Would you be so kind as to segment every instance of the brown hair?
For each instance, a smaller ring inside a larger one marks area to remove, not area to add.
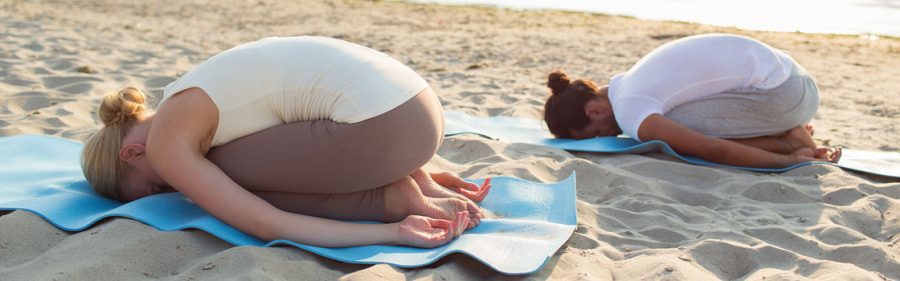
[[[118,154],[125,136],[136,120],[140,120],[148,110],[146,106],[146,95],[138,89],[131,87],[127,87],[116,93],[109,94],[103,97],[98,113],[100,119],[105,126],[100,129],[87,140],[83,149],[81,163],[84,175],[95,191],[101,195],[119,200],[123,200],[118,190],[127,168],[127,164],[119,159]]]
[[[551,133],[558,138],[572,138],[570,130],[578,130],[582,129],[589,124],[589,119],[585,112],[585,105],[593,98],[600,96],[599,90],[597,86],[593,81],[580,79],[570,82],[570,79],[564,71],[560,70],[556,70],[549,74],[547,85],[551,90],[551,94],[545,103],[544,108],[544,119]]]

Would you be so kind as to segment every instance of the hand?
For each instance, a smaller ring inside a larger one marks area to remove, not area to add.
[[[415,215],[410,215],[402,221],[397,224],[397,233],[398,239],[397,244],[423,248],[434,248],[449,243],[455,236],[455,226],[452,221],[437,219]]]
[[[452,190],[476,202],[481,202],[487,195],[490,189],[490,178],[486,179],[481,186],[466,181],[459,177],[447,172],[441,173],[431,173],[430,175],[435,182],[444,187]]]
[[[842,151],[840,147],[819,147],[815,149],[814,155],[817,160],[830,162],[835,163],[839,161],[842,154]]]
[[[828,162],[837,163],[840,158],[842,153],[841,148],[837,147],[818,147],[814,149],[806,147],[795,150],[791,155],[791,156],[795,163],[799,163],[815,161],[824,161]]]

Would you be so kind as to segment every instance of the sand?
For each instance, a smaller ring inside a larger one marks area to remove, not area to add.
[[[500,115],[539,118],[546,95],[545,75],[557,67],[604,84],[612,74],[623,71],[656,45],[688,35],[711,32],[745,33],[788,51],[817,78],[822,94],[821,107],[814,120],[817,141],[849,148],[900,152],[900,40],[895,38],[760,32],[675,22],[646,21],[623,17],[552,11],[523,11],[371,1],[263,1],[115,1],[77,1],[43,2],[0,1],[0,136],[44,134],[82,141],[100,125],[94,116],[99,97],[127,85],[141,87],[158,99],[163,87],[209,56],[237,44],[268,36],[323,35],[351,41],[389,53],[422,74],[437,90],[445,107],[483,116]],[[900,280],[900,199],[900,181],[853,173],[829,166],[808,166],[778,175],[688,165],[660,155],[610,155],[582,153],[461,136],[447,139],[428,167],[456,172],[465,177],[504,175],[545,182],[558,181],[578,171],[578,228],[562,249],[532,279],[575,280],[697,280],[720,279],[771,280]],[[110,219],[77,234],[58,230],[33,214],[17,211],[0,216],[0,280],[111,280],[134,279],[218,280],[224,278],[268,279],[351,280],[407,279],[424,280],[495,280],[506,277],[464,255],[451,255],[428,267],[413,269],[346,264],[325,259],[294,248],[235,247],[200,231],[162,232],[128,219]]]

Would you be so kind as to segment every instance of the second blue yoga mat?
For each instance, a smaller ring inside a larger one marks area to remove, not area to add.
[[[461,111],[445,111],[445,135],[449,136],[470,133],[511,143],[525,143],[558,148],[573,151],[613,153],[635,153],[660,152],[689,163],[708,166],[721,166],[761,172],[783,172],[803,166],[814,164],[833,164],[826,162],[811,162],[798,164],[784,168],[762,168],[742,167],[719,164],[688,156],[681,155],[676,152],[666,143],[659,141],[639,142],[631,138],[623,137],[602,137],[578,140],[553,138],[543,121],[529,118],[500,116],[484,117],[476,117]],[[878,152],[844,149],[841,159],[837,165],[843,168],[858,171],[891,177],[900,178],[900,153]]]

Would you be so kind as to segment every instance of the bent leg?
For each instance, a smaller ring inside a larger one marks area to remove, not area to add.
[[[818,109],[819,99],[818,89],[815,82],[801,66],[795,63],[790,77],[780,85],[772,89],[764,90],[745,90],[722,93],[680,105],[663,114],[668,118],[706,135],[729,139],[747,139],[759,137],[783,135],[793,129],[809,123]],[[748,141],[753,144],[760,141]],[[762,141],[764,147],[767,141]]]
[[[344,220],[362,220],[388,222],[394,222],[402,220],[410,215],[420,215],[440,219],[453,220],[457,212],[469,210],[467,204],[464,199],[452,198],[432,198],[424,196],[422,191],[411,177],[407,176],[383,187],[362,191],[338,194],[312,194],[258,191],[253,193],[269,202],[278,208],[288,212],[299,213],[324,218]],[[481,216],[480,212],[469,217],[477,223]]]
[[[429,161],[436,151],[443,137],[443,117],[439,101],[431,88],[427,88],[409,100],[384,114],[356,123],[339,123],[328,120],[289,123],[277,126],[240,138],[210,150],[207,157],[241,186],[255,192],[271,192],[325,194],[358,192],[387,185],[409,175]]]
[[[800,127],[796,127],[781,135],[773,136],[764,136],[751,138],[735,139],[727,139],[735,142],[765,150],[771,152],[783,154],[790,154],[801,148],[816,148],[816,146],[808,126],[802,126]]]
[[[277,208],[288,212],[308,215],[317,217],[341,220],[352,220],[385,221],[386,208],[384,194],[384,187],[348,193],[330,194],[293,193],[265,191],[255,191],[254,194],[267,201]]]

